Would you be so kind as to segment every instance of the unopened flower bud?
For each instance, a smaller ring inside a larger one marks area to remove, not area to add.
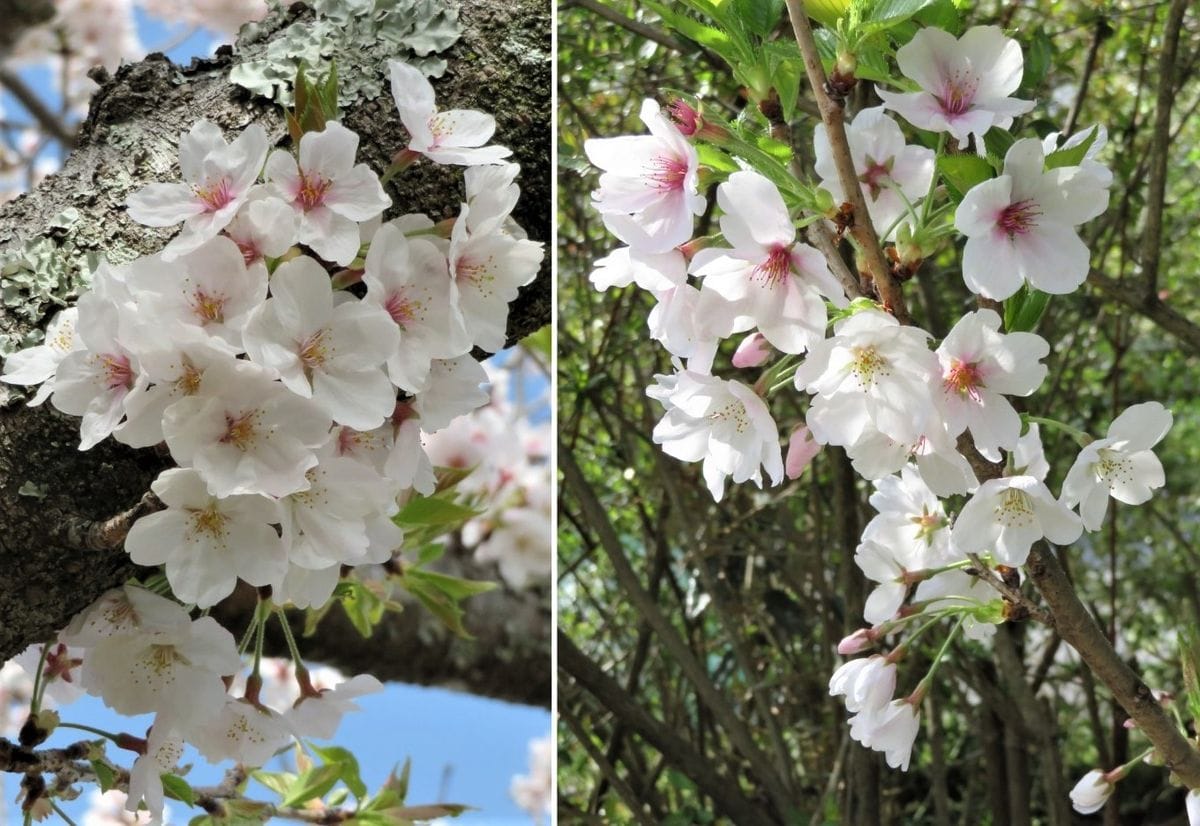
[[[1115,778],[1098,769],[1093,769],[1084,775],[1070,792],[1070,798],[1074,809],[1081,814],[1091,814],[1103,807],[1113,792]]]
[[[681,98],[677,98],[668,105],[667,112],[671,120],[683,135],[689,137],[694,136],[703,123],[700,113],[685,100]]]
[[[750,368],[760,366],[771,356],[771,348],[760,332],[754,332],[744,338],[736,350],[732,358],[732,365],[739,368]]]
[[[821,450],[821,445],[814,440],[807,426],[801,425],[792,432],[785,461],[785,475],[790,479],[797,479]]]
[[[875,636],[872,628],[863,628],[854,632],[840,641],[837,648],[838,654],[844,656],[851,656],[860,652],[872,646],[874,642]]]

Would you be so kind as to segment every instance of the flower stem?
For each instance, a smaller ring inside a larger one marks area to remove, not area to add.
[[[1078,429],[1059,421],[1053,419],[1025,414],[1023,417],[1027,422],[1044,425],[1053,429],[1057,429],[1071,436],[1078,444],[1081,448],[1085,447],[1093,441],[1092,437],[1088,434]]]
[[[59,722],[58,728],[65,728],[83,731],[101,736],[115,743],[119,742],[119,735],[97,728],[88,725],[66,722]]]
[[[936,671],[954,639],[957,635],[966,617],[966,613],[960,613],[959,617],[934,658],[927,673],[910,697],[910,701],[916,706],[927,694],[931,686]]]
[[[48,654],[49,644],[42,644],[41,652],[34,679],[30,711],[30,715],[35,714],[40,710],[45,684],[45,681],[43,677],[45,665]]]

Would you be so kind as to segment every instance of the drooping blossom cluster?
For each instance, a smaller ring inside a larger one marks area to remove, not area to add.
[[[1113,422],[1106,439],[1094,441],[1067,426],[1021,413],[1046,379],[1050,343],[1029,328],[1010,329],[986,301],[961,317],[941,341],[866,297],[847,295],[820,252],[800,239],[801,222],[845,220],[819,204],[848,201],[824,126],[814,129],[816,185],[832,197],[804,199],[804,184],[782,193],[778,171],[756,169],[756,153],[742,151],[736,128],[697,128],[704,117],[682,101],[673,106],[674,123],[648,100],[641,113],[650,135],[589,140],[584,150],[602,173],[592,202],[623,246],[597,262],[590,280],[599,290],[635,285],[654,296],[648,334],[672,354],[675,372],[657,377],[646,393],[666,409],[652,436],[668,456],[700,464],[707,489],[720,502],[729,481],[776,485],[799,476],[824,445],[840,446],[875,491],[869,500],[876,511],[853,558],[872,586],[864,611],[868,626],[841,642],[842,655],[885,649],[844,663],[830,680],[830,693],[845,698],[852,738],[885,754],[889,766],[907,768],[933,674],[955,634],[986,641],[1008,610],[993,582],[1018,574],[1038,540],[1065,545],[1101,527],[1109,498],[1140,505],[1165,481],[1154,447],[1171,427],[1171,413],[1156,401],[1132,406]],[[1090,259],[1077,228],[1105,211],[1112,175],[1097,158],[1104,131],[1087,129],[1058,146],[1054,140],[1017,139],[987,179],[966,189],[954,212],[938,182],[935,150],[909,143],[893,112],[918,129],[944,133],[958,150],[973,145],[982,159],[988,130],[1007,129],[1035,103],[1013,98],[1024,71],[1020,46],[995,27],[976,27],[957,38],[941,30],[923,29],[896,53],[906,90],[878,89],[883,105],[848,117],[847,145],[869,213],[851,220],[871,220],[896,261],[905,242],[935,251],[954,230],[963,237],[962,280],[980,299],[1072,292],[1086,280]],[[909,693],[897,696],[898,664],[915,640],[939,618],[956,622],[928,673]],[[1058,496],[1049,489],[1039,420],[1073,434],[1083,447]],[[701,174],[715,180],[720,236],[694,238]],[[771,399],[795,388],[804,419],[777,422]],[[697,145],[704,142],[738,161],[739,171],[702,168]],[[968,445],[1004,471],[981,482],[965,451]],[[713,370],[727,352],[730,369]]]
[[[357,695],[380,688],[373,678],[359,676],[321,692],[304,675],[296,703],[280,713],[260,701],[260,674],[236,697],[225,686],[244,666],[233,636],[208,616],[193,619],[187,608],[209,609],[231,594],[239,580],[268,590],[273,604],[318,609],[330,600],[345,568],[389,562],[401,549],[404,535],[393,519],[405,498],[434,492],[434,465],[422,441],[489,401],[486,371],[470,354],[475,346],[494,351],[504,346],[509,301],[536,276],[544,252],[510,217],[521,193],[503,147],[442,159],[468,166],[459,216],[440,225],[417,213],[382,221],[391,202],[374,170],[356,160],[359,136],[335,121],[302,135],[296,147],[272,149],[262,128],[254,124],[229,140],[215,124],[201,121],[180,139],[181,182],[154,183],[128,197],[128,217],[149,226],[182,228],[162,252],[121,264],[101,263],[77,305],[53,318],[45,343],[10,357],[0,378],[12,384],[41,386],[31,404],[48,401],[62,412],[81,417],[81,450],[110,437],[134,447],[163,446],[175,464],[151,485],[162,507],[133,523],[124,545],[135,564],[163,567],[176,602],[132,586],[108,594],[77,619],[61,639],[82,661],[77,683],[121,714],[158,714],[131,774],[129,803],[162,812],[161,774],[172,770],[184,740],[210,759],[260,765],[293,736],[330,737]],[[509,540],[549,560],[547,517],[523,529],[544,536]],[[416,81],[394,62],[395,96],[403,114]],[[493,122],[481,112],[458,112],[439,129],[448,142],[461,123]],[[492,131],[475,128],[458,146],[486,144]],[[422,75],[423,98],[432,106],[433,90]],[[432,146],[419,153],[439,162]],[[548,513],[548,501],[527,503]]]

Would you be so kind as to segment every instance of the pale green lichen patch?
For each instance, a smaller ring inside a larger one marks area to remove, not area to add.
[[[79,251],[69,237],[70,229],[80,219],[76,209],[68,209],[51,219],[47,234],[0,252],[0,302],[6,315],[15,320],[15,330],[0,333],[0,360],[19,349],[39,344],[44,336],[41,326],[48,316],[58,309],[68,306],[86,284],[96,262],[94,254]]]
[[[237,64],[230,73],[230,81],[286,106],[293,102],[292,83],[301,64],[315,77],[327,73],[330,63],[336,63],[339,77],[339,103],[343,106],[377,98],[383,92],[385,81],[383,69],[388,59],[404,59],[431,77],[440,77],[447,63],[435,55],[451,47],[462,34],[457,9],[448,7],[443,0],[317,0],[313,3],[316,19],[294,23],[268,45],[265,58]],[[243,30],[243,38],[254,39],[254,32]]]

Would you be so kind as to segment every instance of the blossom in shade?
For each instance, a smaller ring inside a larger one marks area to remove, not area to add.
[[[485,146],[495,133],[496,124],[493,116],[474,110],[439,110],[436,105],[434,88],[421,71],[401,61],[393,60],[389,62],[392,94],[403,124],[410,136],[408,150],[425,156],[436,163],[465,165],[498,164],[511,155],[511,150],[501,146]]]
[[[724,319],[712,322],[715,330],[721,337],[755,327],[771,345],[786,353],[803,353],[824,338],[827,319],[824,297],[839,305],[845,305],[844,293],[828,269],[823,256],[813,247],[796,241],[796,229],[780,193],[769,180],[753,171],[734,172],[718,189],[718,202],[725,213],[720,220],[722,233],[733,249],[707,248],[697,252],[688,270],[704,279],[702,292],[715,291],[724,301]]]
[[[846,135],[850,152],[871,219],[884,241],[892,238],[899,220],[928,193],[934,173],[935,153],[928,148],[907,144],[898,124],[884,113],[882,106],[861,110],[846,126]],[[846,200],[824,125],[819,123],[814,130],[815,170],[821,179],[821,186],[832,195],[836,204]]]
[[[689,240],[692,234],[694,217],[704,212],[705,200],[698,192],[698,157],[694,148],[662,112],[654,100],[643,101],[640,116],[651,135],[592,139],[585,142],[584,150],[591,163],[603,171],[598,188],[593,194],[593,205],[603,215],[606,227],[632,248],[649,253],[663,253]]]
[[[42,385],[29,403],[29,407],[40,405],[53,391],[54,385],[53,380],[59,365],[68,354],[85,346],[75,331],[79,312],[75,306],[57,312],[47,326],[43,343],[11,354],[5,361],[0,376],[0,381],[18,385]]]
[[[898,551],[871,540],[864,540],[856,550],[854,560],[866,578],[878,584],[868,596],[864,608],[863,616],[868,623],[875,625],[891,619],[896,616],[908,593],[909,585],[905,578],[907,571],[903,563],[907,561]]]
[[[126,210],[132,219],[147,226],[164,227],[184,222],[184,230],[163,252],[164,259],[170,260],[194,249],[215,236],[230,222],[248,197],[261,170],[268,151],[268,138],[262,126],[252,123],[231,143],[226,141],[219,127],[209,121],[200,120],[180,139],[179,160],[183,183],[153,183],[129,196]]]
[[[807,426],[801,425],[795,428],[789,438],[788,448],[785,460],[785,475],[790,479],[797,479],[809,465],[814,457],[820,452],[821,445],[814,440]]]
[[[1088,772],[1078,781],[1069,794],[1074,809],[1081,814],[1091,814],[1100,810],[1108,800],[1114,789],[1114,785],[1104,771],[1097,769],[1093,769]]]
[[[829,696],[843,696],[848,712],[857,713],[866,710],[885,708],[891,701],[896,687],[897,671],[895,664],[880,655],[848,660],[835,671],[829,682]]]
[[[884,752],[887,764],[891,767],[907,771],[914,742],[919,729],[920,714],[917,706],[907,699],[897,699],[880,709],[867,708],[850,718],[850,734],[853,739],[874,750]]]
[[[664,405],[666,413],[654,429],[652,439],[670,456],[688,462],[702,461],[704,478],[711,494],[719,502],[723,497],[726,479],[731,477],[736,484],[751,480],[761,487],[764,467],[773,485],[783,481],[784,470],[777,426],[764,401],[750,388],[738,382],[684,370],[670,376],[656,376],[657,383],[647,393]]]
[[[1016,140],[1005,156],[1003,174],[970,188],[955,212],[955,226],[967,239],[963,254],[963,277],[970,291],[998,301],[1010,297],[1024,283],[1050,294],[1067,294],[1080,286],[1088,274],[1090,253],[1075,228],[1100,214],[1107,208],[1109,193],[1096,176],[1077,166],[1045,170],[1042,144],[1035,138]]]
[[[958,322],[936,350],[941,368],[941,393],[936,396],[951,438],[969,429],[976,446],[982,455],[992,461],[1000,460],[999,448],[1014,449],[1020,435],[1021,421],[1005,395],[1029,396],[1041,385],[1049,369],[1040,361],[1049,354],[1049,342],[1036,334],[1024,332],[999,333],[1000,316],[990,308],[966,313]]]
[[[1078,505],[1084,527],[1090,532],[1100,529],[1107,510],[1109,497],[1130,505],[1138,505],[1150,500],[1153,491],[1166,483],[1162,463],[1151,449],[1166,436],[1173,423],[1172,413],[1157,402],[1147,402],[1129,407],[1111,423],[1106,438],[1092,441],[1082,449],[1064,480],[1063,499],[1068,506]]]
[[[354,300],[336,302],[329,276],[317,262],[307,257],[300,257],[281,264],[271,278],[271,298],[254,310],[244,330],[245,348],[252,361],[276,372],[285,386],[299,396],[312,399],[314,404],[335,421],[364,431],[380,426],[395,408],[395,393],[382,364],[394,354],[400,338],[396,324],[380,305]]]
[[[240,495],[218,498],[211,495],[199,473],[191,469],[170,469],[162,473],[152,486],[152,490],[168,506],[164,510],[144,516],[133,525],[125,542],[125,549],[136,564],[148,566],[165,564],[167,578],[176,597],[202,608],[211,607],[232,592],[239,578],[254,586],[263,586],[286,573],[287,554],[273,525],[281,521],[275,500],[255,495]]]
[[[876,87],[884,108],[897,112],[917,128],[950,133],[964,148],[973,134],[981,155],[983,151],[983,136],[992,126],[1009,129],[1015,117],[1031,111],[1035,103],[1011,97],[1020,85],[1024,70],[1023,59],[1019,44],[995,26],[976,26],[957,38],[942,29],[931,27],[921,28],[912,39],[897,51],[896,58],[901,73],[918,84],[919,92],[902,93]]]
[[[372,220],[391,204],[374,172],[365,164],[354,164],[359,136],[336,121],[330,121],[322,132],[308,132],[300,139],[298,159],[288,150],[274,150],[266,161],[265,174],[276,194],[292,207],[297,223],[297,241],[309,245],[321,258],[345,266],[358,255],[360,240],[358,222]]]
[[[1047,156],[1056,151],[1063,151],[1075,148],[1087,140],[1094,132],[1095,136],[1085,153],[1083,161],[1079,165],[1082,171],[1095,177],[1099,185],[1104,188],[1110,187],[1113,180],[1113,173],[1109,168],[1098,160],[1098,156],[1107,144],[1108,132],[1105,124],[1097,124],[1071,135],[1059,147],[1058,143],[1062,138],[1061,133],[1056,132],[1048,134],[1042,141],[1043,151]]]

